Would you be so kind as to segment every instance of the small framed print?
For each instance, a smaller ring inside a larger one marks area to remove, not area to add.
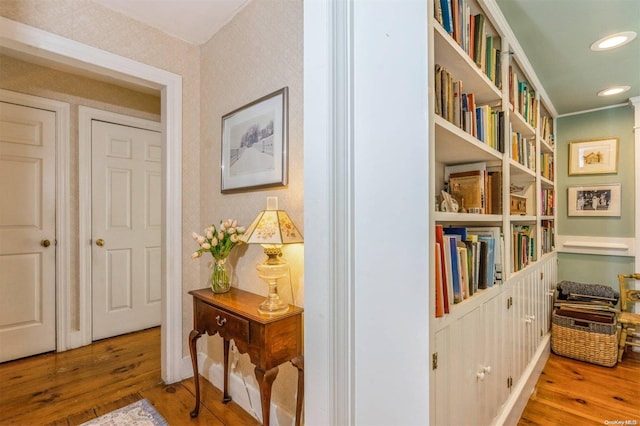
[[[621,200],[620,195],[621,193],[620,184],[610,184],[606,185],[574,186],[568,188],[568,216],[621,216]]]
[[[221,192],[226,193],[261,188],[287,185],[288,161],[287,145],[288,141],[288,87],[279,90],[254,101],[222,117],[222,129]]]
[[[571,142],[569,145],[569,175],[608,174],[617,173],[618,163],[618,138],[610,138],[608,139],[592,140]]]

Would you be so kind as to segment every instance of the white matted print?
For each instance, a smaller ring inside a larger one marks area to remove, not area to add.
[[[571,142],[569,145],[569,175],[598,174],[617,173],[618,157],[618,138],[611,138],[607,139]]]
[[[609,184],[607,185],[573,186],[568,188],[568,216],[621,216],[620,184]]]
[[[287,185],[287,153],[288,125],[287,121],[288,99],[288,88],[286,87],[261,98],[226,115],[222,119],[222,137],[221,186],[222,192],[227,192],[267,187]]]

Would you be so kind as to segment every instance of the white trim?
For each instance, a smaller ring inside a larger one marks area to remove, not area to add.
[[[545,99],[545,104],[550,114],[554,117],[558,116],[557,111],[552,103],[543,86],[536,74],[524,51],[520,45],[517,38],[511,28],[495,0],[479,0],[479,3],[484,4],[483,8],[490,18],[496,22],[497,28],[503,30],[507,39],[509,40],[511,53],[515,54],[518,63],[529,81],[534,87],[538,93],[540,98]]]
[[[611,109],[621,107],[626,107],[630,104],[626,103],[622,103],[624,104],[619,104],[606,106],[592,109],[567,113],[559,115],[557,118],[562,118],[577,115],[586,114],[588,113]]]
[[[638,206],[640,202],[640,173],[639,169],[640,165],[640,96],[629,98],[629,102],[634,109],[634,120],[633,129],[634,137],[635,167],[635,204],[634,202],[635,210],[635,248],[636,252],[635,263],[635,271],[640,271],[640,257],[637,255],[640,254],[640,209]]]
[[[163,380],[167,383],[178,382],[182,357],[182,245],[181,237],[182,183],[182,77],[164,70],[148,65],[17,22],[0,16],[0,46],[38,57],[55,61],[146,87],[160,89],[162,93],[163,153],[163,213],[162,248],[163,282],[162,339],[161,346],[162,358],[161,367]]]
[[[92,343],[92,261],[91,252],[92,248],[91,233],[92,189],[91,185],[92,171],[91,143],[92,131],[92,120],[104,121],[132,127],[161,132],[162,128],[161,123],[98,109],[82,106],[78,107],[78,125],[79,189],[79,257],[78,261],[79,269],[79,325],[81,337],[81,345],[86,345]]]
[[[353,233],[352,158],[353,141],[352,126],[352,94],[351,79],[353,62],[352,51],[353,29],[352,2],[318,1],[305,1],[304,14],[304,106],[305,196],[304,205],[306,250],[305,261],[305,363],[314,367],[306,370],[305,421],[309,424],[355,424],[355,380],[354,291]]]
[[[56,144],[55,149],[56,155],[55,166],[56,188],[56,289],[56,350],[60,352],[68,349],[73,346],[77,337],[70,328],[70,312],[69,308],[70,290],[69,282],[70,278],[70,247],[71,241],[70,234],[69,213],[71,208],[68,190],[70,185],[69,168],[69,148],[70,104],[48,99],[0,89],[0,96],[2,100],[30,107],[53,111],[56,116]]]
[[[558,235],[557,238],[558,251],[565,253],[573,253],[599,255],[622,256],[635,256],[636,238],[630,238],[601,237],[587,236],[578,236]]]

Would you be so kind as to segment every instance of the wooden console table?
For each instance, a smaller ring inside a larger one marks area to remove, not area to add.
[[[200,405],[200,394],[196,342],[204,332],[210,335],[218,334],[223,338],[224,350],[224,376],[223,403],[231,401],[228,391],[229,363],[229,343],[232,338],[240,353],[248,353],[251,361],[255,366],[255,375],[259,386],[264,426],[269,426],[271,392],[272,384],[278,373],[278,366],[283,363],[289,361],[298,369],[298,391],[296,403],[296,426],[300,426],[300,421],[304,391],[304,361],[303,357],[302,316],[303,309],[290,305],[288,312],[277,315],[263,315],[256,310],[265,297],[234,288],[223,294],[215,294],[208,288],[188,292],[193,296],[194,327],[189,336],[189,345],[194,374],[196,405],[190,417],[198,416]]]

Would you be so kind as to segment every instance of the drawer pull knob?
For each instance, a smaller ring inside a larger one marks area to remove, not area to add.
[[[215,319],[216,319],[216,321],[217,325],[221,327],[222,326],[228,321],[226,320],[228,319],[224,318],[221,319],[220,315],[217,315]]]

